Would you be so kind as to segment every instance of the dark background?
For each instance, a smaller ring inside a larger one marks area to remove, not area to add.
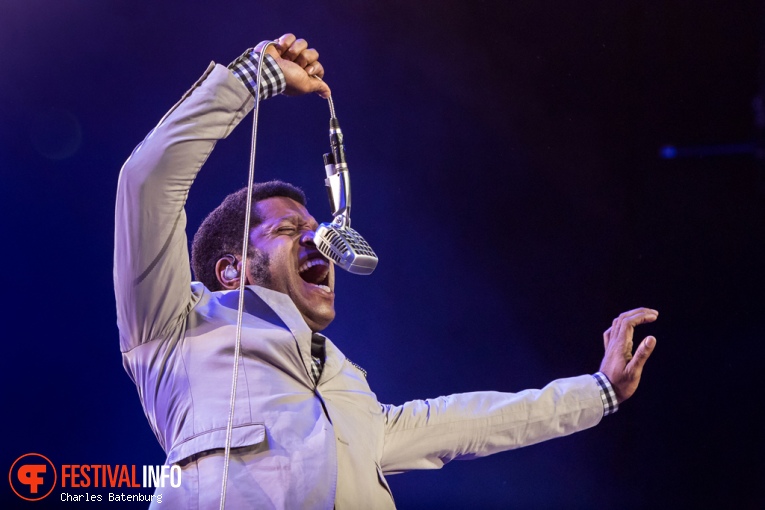
[[[597,371],[602,353],[602,332],[619,312],[642,305],[659,309],[660,321],[637,332],[659,339],[636,396],[595,428],[567,438],[471,462],[455,462],[436,472],[419,472],[388,477],[400,508],[763,508],[762,336],[765,170],[754,154],[703,155],[719,145],[754,143],[758,138],[752,104],[759,87],[762,11],[756,1],[585,2],[422,1],[257,3],[124,0],[0,0],[0,192],[3,282],[2,376],[3,470],[27,451],[45,454],[56,464],[162,464],[165,458],[144,418],[135,389],[121,366],[112,287],[113,205],[119,168],[133,148],[213,60],[226,64],[260,40],[294,31],[320,51],[345,135],[354,191],[354,225],[377,251],[381,262],[372,277],[338,276],[337,320],[327,332],[349,357],[366,368],[379,400],[392,403],[478,389],[513,391],[542,386],[555,378]],[[304,187],[318,221],[329,221],[320,155],[328,150],[326,103],[317,97],[279,98],[262,104],[256,179],[282,178]],[[224,195],[245,184],[249,151],[250,117],[229,139],[220,143],[193,188],[187,208],[191,233]],[[690,157],[661,159],[660,148],[667,144],[689,149]],[[0,502],[5,508],[27,507],[3,483]],[[56,506],[59,489],[37,508]]]

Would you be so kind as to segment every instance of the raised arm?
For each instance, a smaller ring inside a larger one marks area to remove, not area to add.
[[[263,44],[247,52],[228,67],[211,64],[203,75],[136,148],[121,170],[117,193],[115,220],[114,280],[121,348],[123,352],[142,343],[161,336],[185,317],[195,299],[190,290],[191,278],[186,233],[185,204],[191,184],[217,142],[228,135],[252,108],[258,51],[262,48]],[[266,51],[269,56],[262,82],[261,99],[283,92],[293,95],[315,91],[326,98],[330,90],[322,81],[311,77],[324,75],[315,50],[308,49],[305,41],[287,33]]]

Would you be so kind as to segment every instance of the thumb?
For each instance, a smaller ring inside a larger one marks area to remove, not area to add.
[[[632,360],[626,365],[626,371],[632,375],[635,379],[639,380],[641,376],[644,365],[656,346],[656,339],[652,336],[648,336],[639,345]]]
[[[265,46],[265,52],[269,55],[276,59],[281,58],[281,54],[283,50],[278,46],[278,41],[274,41],[264,40],[257,44],[254,49],[256,52],[260,53],[264,51],[263,49]]]
[[[315,91],[318,95],[324,99],[328,99],[331,95],[331,91],[328,85],[323,80],[319,79],[315,79],[318,85],[315,89]]]

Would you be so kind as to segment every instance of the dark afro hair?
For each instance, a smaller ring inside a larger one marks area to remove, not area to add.
[[[245,187],[227,196],[220,205],[205,218],[193,238],[191,254],[191,264],[195,278],[212,291],[223,290],[215,273],[215,267],[218,260],[228,254],[241,254],[246,210],[247,188]],[[307,202],[302,190],[294,185],[275,180],[254,184],[252,198],[253,207],[260,200],[277,196],[290,198],[304,206]],[[251,226],[255,226],[262,221],[252,207],[251,212]]]

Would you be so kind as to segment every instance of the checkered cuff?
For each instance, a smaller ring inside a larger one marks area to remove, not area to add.
[[[604,407],[604,416],[610,415],[618,411],[618,403],[616,395],[610,382],[606,376],[602,372],[598,372],[593,375],[599,387],[601,399]]]
[[[258,75],[258,63],[261,55],[252,48],[251,48],[228,66],[235,76],[247,87],[251,94],[255,97]],[[264,67],[261,80],[261,84],[260,99],[266,99],[282,93],[286,87],[286,80],[280,68],[274,59],[270,55],[266,55],[264,61]]]

